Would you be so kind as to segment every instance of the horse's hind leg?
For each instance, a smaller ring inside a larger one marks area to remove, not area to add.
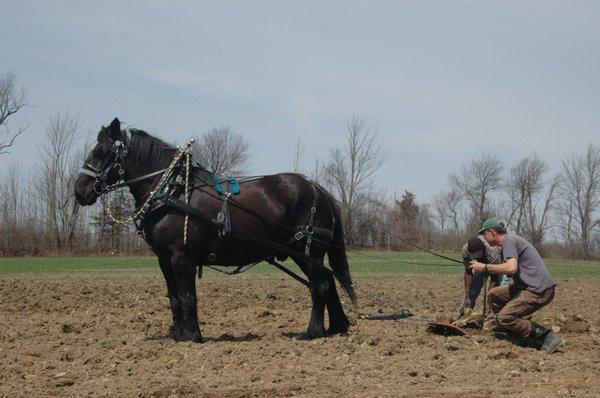
[[[179,323],[178,333],[174,336],[174,340],[179,341],[185,341],[202,342],[202,338],[199,327],[197,314],[196,279],[196,267],[194,263],[181,256],[172,261],[174,273],[177,285],[178,297],[181,304],[181,320]]]
[[[172,324],[170,328],[170,334],[171,338],[175,339],[175,337],[179,335],[180,331],[182,316],[182,308],[178,293],[177,285],[174,272],[170,260],[159,258],[159,264],[166,282],[170,306],[172,313]]]
[[[342,333],[341,334],[347,333],[350,325],[349,321],[343,310],[337,290],[333,275],[328,274],[329,286],[327,297],[327,308],[329,319],[329,327],[327,331],[329,335]]]
[[[312,302],[312,306],[309,323],[306,332],[299,337],[301,339],[312,339],[326,337],[326,333],[324,323],[324,313],[327,300],[327,296],[329,288],[329,282],[326,275],[317,265],[316,260],[312,265],[309,261],[303,260],[299,260],[293,259],[309,279],[309,286]]]

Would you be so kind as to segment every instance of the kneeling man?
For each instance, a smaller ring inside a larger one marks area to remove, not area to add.
[[[463,263],[465,267],[464,276],[464,297],[459,310],[461,316],[467,312],[474,309],[478,297],[484,285],[487,276],[483,273],[477,274],[470,269],[471,262],[478,262],[492,264],[497,264],[503,262],[501,248],[489,245],[482,235],[477,235],[469,240],[462,248],[462,253]],[[508,278],[503,275],[492,275],[489,287],[492,288],[508,282]]]
[[[548,353],[553,353],[563,342],[554,332],[526,319],[536,311],[551,302],[554,298],[556,283],[550,275],[538,251],[527,241],[522,237],[512,234],[507,234],[505,224],[496,216],[485,221],[480,232],[491,246],[501,246],[505,262],[498,264],[487,264],[475,262],[470,266],[473,271],[477,273],[487,272],[493,275],[511,275],[514,282],[509,285],[500,286],[490,290],[488,294],[488,300],[500,326],[523,337],[538,340],[542,343],[541,349]]]

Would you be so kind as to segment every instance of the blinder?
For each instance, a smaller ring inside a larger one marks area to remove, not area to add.
[[[110,151],[114,153],[114,157],[109,157],[99,168],[85,162],[78,172],[81,174],[87,175],[95,179],[94,188],[95,193],[99,195],[109,190],[107,180],[112,171],[116,168],[118,172],[118,178],[117,182],[123,180],[125,171],[123,167],[122,162],[129,152],[129,148],[126,146],[124,141],[118,140],[114,140]],[[130,133],[127,131],[127,141],[130,141]]]

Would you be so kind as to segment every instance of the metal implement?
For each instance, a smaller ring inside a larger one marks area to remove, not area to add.
[[[449,323],[433,321],[429,321],[428,324],[427,330],[432,333],[447,336],[463,336],[468,334],[465,331]]]
[[[488,283],[488,275],[487,273],[484,277],[484,290],[483,305],[483,309],[480,326],[480,329],[483,330],[484,325],[486,316],[487,308],[487,303]]]
[[[362,317],[362,319],[369,320],[395,320],[408,318],[413,316],[413,315],[410,311],[406,310],[403,310],[399,311],[387,314],[380,314],[366,315]]]

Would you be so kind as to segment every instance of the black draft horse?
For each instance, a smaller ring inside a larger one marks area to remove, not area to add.
[[[312,306],[308,328],[299,338],[311,339],[348,331],[349,322],[343,310],[334,281],[334,275],[355,304],[356,300],[348,265],[339,208],[329,193],[305,177],[297,174],[284,173],[262,177],[245,182],[230,209],[230,217],[233,231],[247,231],[281,245],[287,245],[295,233],[308,225],[311,209],[315,203],[314,226],[333,231],[333,239],[313,239],[308,257],[281,252],[274,253],[278,261],[290,257],[308,277]],[[146,240],[157,257],[166,282],[173,319],[170,336],[177,341],[202,342],[197,316],[196,279],[197,267],[207,264],[218,229],[190,215],[186,243],[183,238],[185,212],[164,206],[146,214],[142,224]],[[140,181],[135,179],[168,167],[173,160],[178,149],[138,129],[122,130],[119,120],[115,118],[109,126],[103,126],[98,134],[97,143],[85,160],[84,167],[95,173],[80,173],[75,185],[75,197],[81,205],[92,205],[103,192],[97,187],[101,175],[104,184],[114,184],[122,178],[128,186],[137,206],[141,205],[159,181],[161,174]],[[234,232],[220,240],[214,264],[226,266],[241,266],[259,261],[273,254],[273,249],[252,240],[238,238]],[[221,209],[223,199],[209,183],[194,188],[189,197],[190,206],[208,216],[215,217]],[[296,253],[304,253],[306,238],[288,245]],[[200,166],[193,171],[211,181],[215,177]],[[125,155],[119,159],[120,167],[115,167],[119,147],[127,148]],[[331,271],[323,265],[324,253],[328,254]],[[329,328],[325,331],[324,320],[325,306],[328,312]]]

